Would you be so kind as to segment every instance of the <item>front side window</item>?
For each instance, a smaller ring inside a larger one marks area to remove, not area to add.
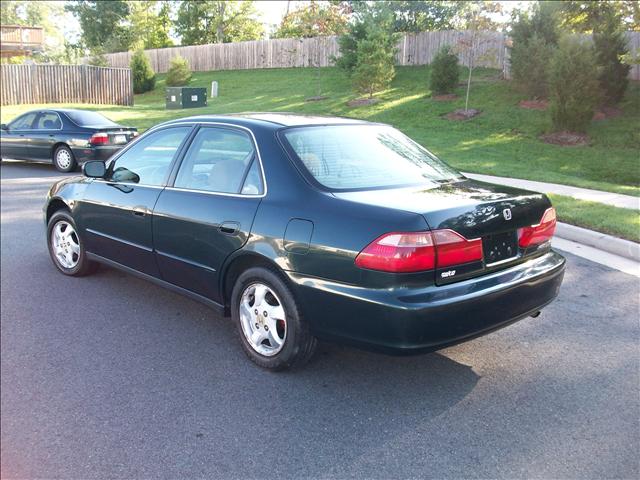
[[[38,129],[51,130],[62,129],[62,123],[57,113],[53,112],[43,112],[39,117],[34,127],[34,128]]]
[[[432,185],[436,183],[458,179],[461,175],[432,154],[397,130],[387,126],[369,125],[342,125],[293,128],[284,131],[283,136],[302,164],[315,180],[326,188],[338,190],[382,188],[425,184]]]
[[[124,182],[155,186],[163,184],[168,173],[172,161],[176,153],[191,130],[190,126],[167,128],[142,137],[111,164],[107,176],[107,180],[115,182]]]
[[[224,128],[202,127],[196,135],[179,169],[174,186],[180,188],[221,193],[234,193],[257,194],[262,193],[262,184],[259,173],[259,168],[253,144],[249,136],[239,131]]]
[[[31,112],[33,113],[28,113],[18,118],[9,124],[9,129],[31,129],[36,116],[36,112]]]

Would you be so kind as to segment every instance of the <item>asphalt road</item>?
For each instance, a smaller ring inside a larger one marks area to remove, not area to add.
[[[5,163],[1,169],[1,461],[2,478],[242,478],[371,477],[506,478],[638,478],[640,474],[640,340],[638,279],[572,255],[560,297],[536,319],[528,319],[480,339],[433,354],[404,358],[389,357],[326,344],[305,370],[276,374],[263,371],[245,359],[230,322],[200,304],[106,267],[84,280],[64,277],[55,270],[46,251],[41,209],[47,187],[62,175],[45,166]]]

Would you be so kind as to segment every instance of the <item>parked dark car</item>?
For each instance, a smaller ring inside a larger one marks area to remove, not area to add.
[[[84,275],[93,271],[99,261],[193,297],[232,317],[246,354],[261,367],[279,369],[304,363],[313,353],[317,338],[335,340],[391,353],[427,352],[476,337],[528,316],[534,316],[559,293],[566,261],[549,247],[556,223],[554,208],[543,194],[469,180],[398,131],[388,126],[347,119],[277,114],[250,114],[230,116],[200,116],[173,121],[155,126],[105,163],[89,162],[83,166],[84,176],[61,180],[50,189],[44,210],[49,250],[55,266],[66,275]]]
[[[5,158],[51,163],[60,171],[67,172],[75,170],[78,164],[91,160],[106,160],[137,135],[137,129],[133,127],[124,127],[113,122],[99,113],[91,111],[66,109],[46,109],[29,111],[21,115],[8,124],[2,124],[0,130],[0,157]]]

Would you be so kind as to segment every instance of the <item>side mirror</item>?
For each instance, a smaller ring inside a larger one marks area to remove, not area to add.
[[[82,164],[82,171],[85,176],[93,178],[103,178],[106,173],[106,167],[104,162],[100,161],[90,161]]]
[[[1,125],[0,123],[0,129],[3,130],[8,131],[9,129],[7,124],[2,123]]]

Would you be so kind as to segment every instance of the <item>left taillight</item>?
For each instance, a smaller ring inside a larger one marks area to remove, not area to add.
[[[518,243],[521,248],[526,248],[538,245],[551,240],[556,228],[556,213],[554,208],[550,207],[545,211],[539,224],[518,229]]]
[[[96,133],[91,136],[88,142],[92,145],[105,145],[109,143],[109,135],[106,133],[100,132],[102,133]]]
[[[386,234],[375,240],[361,251],[356,258],[355,262],[358,267],[381,271],[397,273],[405,273],[425,271],[482,260],[483,253],[481,239],[475,239],[469,240],[452,230],[446,229],[429,232],[395,232]]]

